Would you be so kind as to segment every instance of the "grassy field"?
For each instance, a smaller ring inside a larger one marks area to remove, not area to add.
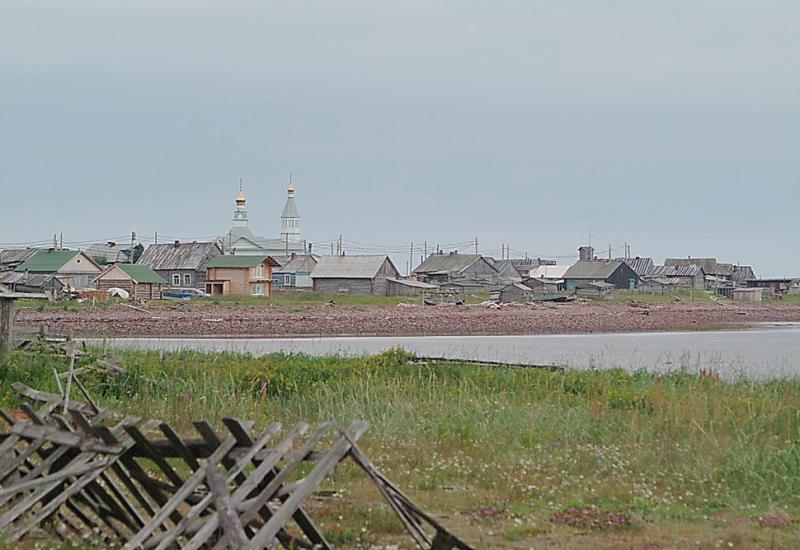
[[[800,436],[800,379],[725,382],[712,375],[626,373],[622,371],[554,372],[532,369],[491,369],[455,364],[411,366],[405,353],[398,351],[361,359],[274,355],[262,358],[227,354],[129,352],[119,356],[128,373],[119,377],[90,376],[84,381],[99,401],[122,412],[166,420],[183,433],[191,433],[190,419],[204,418],[217,423],[223,415],[251,419],[260,427],[279,419],[287,426],[301,418],[317,423],[333,417],[342,423],[364,418],[372,425],[362,445],[368,455],[399,486],[477,548],[598,548],[797,548],[800,540]],[[343,547],[362,548],[404,541],[400,527],[381,504],[377,493],[354,468],[344,468],[327,488],[343,490],[343,499],[333,504],[314,504],[311,511],[334,542]],[[19,404],[9,384],[17,379],[40,389],[55,391],[51,367],[67,368],[64,358],[16,355],[0,361],[0,404],[9,409]]]

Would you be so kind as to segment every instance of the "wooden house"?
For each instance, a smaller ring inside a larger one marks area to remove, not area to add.
[[[448,254],[432,254],[415,269],[413,273],[416,279],[426,283],[439,285],[454,284],[473,290],[491,290],[496,289],[507,282],[492,263],[482,256],[477,254],[461,254],[453,252]]]
[[[567,291],[575,291],[589,283],[600,282],[608,283],[619,289],[634,289],[638,285],[639,277],[631,267],[623,261],[615,260],[579,260],[565,272],[564,279]]]
[[[501,303],[522,302],[529,302],[531,299],[534,291],[529,287],[521,283],[512,283],[499,290],[499,300]]]
[[[183,243],[177,240],[173,243],[152,245],[146,248],[144,252],[136,263],[147,266],[167,280],[167,283],[173,287],[205,289],[206,267],[210,260],[222,254],[221,249],[215,243],[207,242],[199,242]]]
[[[679,288],[701,290],[706,289],[706,275],[702,267],[694,264],[684,265],[675,265],[653,266],[642,276],[647,281],[653,281],[663,279],[671,280],[671,285],[665,285]],[[665,287],[657,283],[649,286],[656,287],[658,286]]]
[[[382,255],[356,256],[339,255],[341,256],[322,256],[311,275],[314,290],[323,293],[347,293],[384,296],[388,294],[388,279],[398,279],[401,275],[388,256]]]
[[[390,278],[387,281],[387,295],[392,296],[401,296],[414,297],[437,293],[439,289],[438,286],[414,280]]]
[[[269,256],[244,255],[236,256],[220,255],[210,260],[207,265],[207,273],[205,283],[205,291],[212,296],[224,295],[255,296],[270,297],[272,289],[272,269],[280,265]]]
[[[68,288],[90,288],[91,281],[102,272],[102,268],[85,253],[78,251],[47,249],[49,250],[39,250],[24,262],[16,267],[15,272],[43,275],[54,275]]]
[[[287,256],[273,257],[280,265],[272,270],[272,275],[273,289],[284,288],[311,289],[313,285],[311,274],[319,261],[313,256],[293,253]]]
[[[146,265],[117,263],[109,267],[92,282],[98,290],[107,291],[112,288],[119,288],[128,292],[131,299],[145,301],[161,298],[161,290],[167,284],[166,280]]]

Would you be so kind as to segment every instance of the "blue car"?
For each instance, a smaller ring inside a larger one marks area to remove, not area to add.
[[[211,296],[210,295],[200,290],[192,288],[170,288],[162,291],[162,298],[177,299],[206,298]]]

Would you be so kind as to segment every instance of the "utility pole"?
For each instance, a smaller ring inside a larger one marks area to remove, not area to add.
[[[608,260],[610,261],[612,258],[612,248],[611,244],[609,244],[608,251]]]
[[[413,263],[414,246],[412,241],[410,247],[410,253],[409,262],[408,275],[410,278],[411,271],[411,267]]]
[[[339,255],[343,255],[343,254],[342,235],[340,234],[338,244],[339,251]]]
[[[57,234],[54,234],[53,237],[53,250],[58,250],[58,245]]]
[[[427,258],[427,241],[424,241],[424,252],[423,257],[426,258]]]
[[[330,243],[331,251],[331,256],[335,255],[334,254],[334,243],[332,242]]]
[[[478,239],[476,236],[475,239],[474,246],[475,250],[475,254],[478,254]]]
[[[131,243],[130,250],[129,263],[132,264],[134,263],[134,250],[136,235],[136,233],[132,231],[131,234]]]
[[[59,246],[59,250],[63,250],[63,232],[60,233]]]
[[[157,230],[154,234],[154,244],[157,245],[158,243],[158,235]]]

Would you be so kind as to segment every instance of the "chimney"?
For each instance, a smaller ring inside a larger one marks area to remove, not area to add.
[[[590,246],[580,246],[579,249],[579,260],[584,261],[592,261],[594,258],[594,248]]]
[[[180,241],[175,239],[173,247],[176,248],[180,247]]]

